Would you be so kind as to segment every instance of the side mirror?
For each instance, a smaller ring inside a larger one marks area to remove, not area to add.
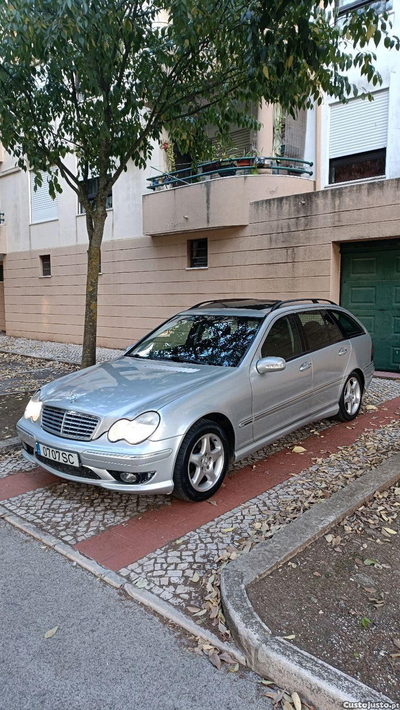
[[[286,368],[286,363],[285,359],[278,357],[266,357],[258,360],[256,364],[256,368],[259,374],[264,374],[268,372],[281,371]]]

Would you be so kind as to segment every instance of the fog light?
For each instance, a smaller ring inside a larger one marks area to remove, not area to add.
[[[120,475],[121,480],[127,483],[133,483],[131,484],[137,483],[140,477],[138,473],[125,472],[121,472]]]

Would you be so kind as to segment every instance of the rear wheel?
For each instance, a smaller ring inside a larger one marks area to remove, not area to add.
[[[361,406],[362,400],[363,389],[360,376],[356,372],[352,372],[348,378],[344,386],[339,403],[339,411],[337,417],[340,421],[352,421],[358,414]]]
[[[206,419],[201,419],[189,430],[184,439],[178,454],[174,472],[174,493],[176,497],[187,501],[198,502],[208,499],[218,490],[225,476],[229,460],[229,445],[225,431],[218,424]]]

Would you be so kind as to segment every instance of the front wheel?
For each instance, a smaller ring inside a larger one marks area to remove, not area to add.
[[[339,410],[337,418],[342,421],[352,421],[358,414],[361,406],[362,400],[363,389],[360,377],[356,372],[352,372],[348,378],[344,386],[339,403]]]
[[[183,500],[194,502],[199,502],[210,498],[219,488],[225,476],[229,460],[229,444],[224,430],[218,424],[206,419],[200,419],[187,433],[181,445],[177,458],[174,471],[174,495]]]

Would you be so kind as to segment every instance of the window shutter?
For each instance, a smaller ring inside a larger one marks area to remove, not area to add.
[[[233,147],[229,147],[229,154],[233,157],[240,157],[244,155],[249,152],[252,148],[251,137],[251,133],[250,129],[238,129],[229,133],[229,138],[233,143]],[[218,139],[213,137],[212,142],[213,146],[218,144]]]
[[[38,187],[36,191],[34,189],[34,175],[31,171],[31,223],[37,223],[58,218],[58,194],[54,200],[50,196],[48,186],[48,173],[42,173],[43,182],[41,187]]]
[[[388,105],[389,93],[387,89],[374,94],[374,98],[372,102],[358,98],[350,100],[348,104],[337,103],[330,106],[330,127],[329,158],[335,158],[385,148],[387,144],[388,116]]]

